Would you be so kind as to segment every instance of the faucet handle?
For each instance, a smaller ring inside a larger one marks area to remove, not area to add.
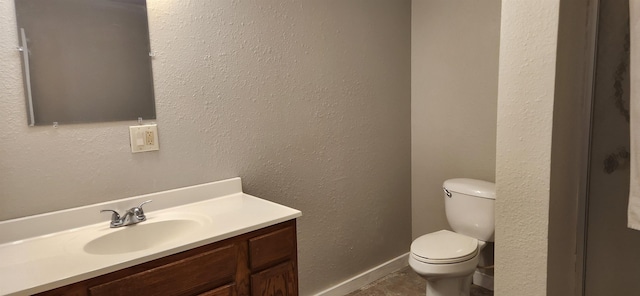
[[[149,200],[142,202],[138,208],[140,208],[141,211],[143,206],[144,205],[153,201],[154,200]]]
[[[99,211],[102,213],[103,212],[112,212],[112,221],[119,220],[120,218],[120,216],[118,212],[114,210],[106,209],[104,210]]]
[[[152,200],[148,200],[144,202],[140,204],[141,205],[137,207],[132,209],[133,213],[135,216],[139,221],[145,221],[146,219],[146,217],[142,208],[143,206],[144,205],[150,202],[152,202]]]

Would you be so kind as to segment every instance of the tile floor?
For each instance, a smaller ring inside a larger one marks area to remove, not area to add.
[[[362,288],[347,295],[348,296],[424,296],[426,293],[426,281],[412,271],[410,267],[405,267],[405,268],[390,274]],[[478,286],[472,286],[471,291],[471,296],[493,296],[493,292]]]

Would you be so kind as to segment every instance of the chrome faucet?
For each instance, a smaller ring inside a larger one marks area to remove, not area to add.
[[[151,199],[140,204],[140,206],[132,208],[128,210],[121,216],[117,211],[108,209],[106,210],[102,210],[99,212],[112,212],[110,227],[112,228],[116,228],[124,226],[132,225],[146,220],[146,217],[142,208],[142,206],[152,201]]]

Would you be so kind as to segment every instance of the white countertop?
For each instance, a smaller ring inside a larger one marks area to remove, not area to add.
[[[30,295],[87,279],[239,235],[299,217],[302,212],[243,193],[240,178],[226,180],[188,187],[66,210],[0,222],[0,295]],[[180,233],[179,238],[142,250],[119,254],[91,254],[82,249],[89,241],[107,234],[137,225],[113,229],[109,227],[110,214],[98,212],[102,209],[114,209],[121,213],[126,209],[139,205],[141,201],[150,199],[154,201],[144,206],[147,221],[139,223],[156,223],[177,216],[190,216],[201,222],[202,227],[186,233]]]

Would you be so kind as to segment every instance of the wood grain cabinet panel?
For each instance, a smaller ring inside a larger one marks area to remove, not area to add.
[[[199,294],[198,296],[236,296],[235,290],[235,286],[233,285],[227,285],[218,288],[214,290]]]
[[[190,250],[127,268],[97,277],[44,292],[37,295],[92,296],[144,295],[181,296],[246,296],[250,295],[273,296],[298,296],[297,277],[297,249],[295,220],[290,220],[285,222],[251,232]]]
[[[297,289],[296,278],[294,271],[294,267],[292,262],[288,261],[288,262],[273,267],[252,275],[251,278],[251,284],[252,296],[293,296],[298,295]]]
[[[153,295],[187,295],[189,291],[196,291],[203,287],[228,283],[233,281],[235,274],[237,251],[234,245],[229,245],[220,248],[138,273],[89,288],[90,296]]]
[[[250,263],[251,269],[255,271],[278,263],[289,259],[296,251],[296,235],[294,227],[288,227],[277,231],[253,238],[249,240]]]

